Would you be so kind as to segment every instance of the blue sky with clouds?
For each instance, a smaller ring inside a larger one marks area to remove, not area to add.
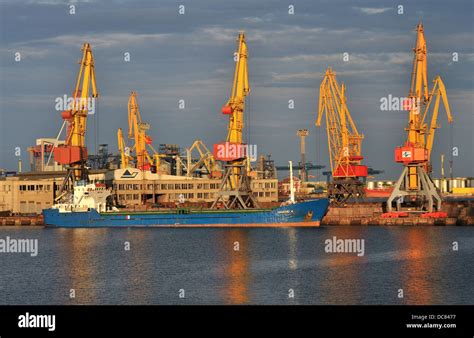
[[[111,150],[116,151],[116,129],[127,127],[127,100],[131,90],[137,90],[143,119],[151,124],[151,135],[156,143],[176,143],[186,147],[199,137],[209,146],[226,138],[227,118],[219,112],[230,94],[234,65],[233,58],[238,30],[245,30],[249,49],[249,72],[251,91],[248,103],[248,131],[251,143],[256,143],[260,154],[270,153],[279,165],[299,159],[296,129],[307,128],[311,131],[306,145],[309,160],[329,166],[325,130],[314,128],[319,86],[327,66],[332,66],[338,75],[338,80],[347,86],[348,106],[360,132],[364,133],[363,153],[366,157],[365,163],[386,171],[385,178],[396,179],[401,171],[401,166],[393,162],[393,148],[405,140],[406,111],[380,111],[380,98],[389,96],[407,96],[416,33],[413,28],[422,19],[428,44],[428,66],[429,82],[439,73],[445,82],[455,122],[451,131],[443,110],[439,120],[442,127],[437,133],[433,157],[435,175],[439,175],[439,153],[449,153],[451,135],[460,152],[454,163],[455,175],[473,176],[474,28],[474,14],[472,1],[279,1],[260,0],[222,1],[213,0],[173,1],[74,1],[76,14],[69,15],[69,2],[53,1],[5,1],[1,2],[0,91],[0,167],[15,169],[14,147],[22,147],[24,164],[29,161],[26,149],[40,137],[55,137],[61,125],[60,113],[54,109],[55,98],[72,93],[83,41],[91,43],[95,59],[97,83],[100,95],[98,113],[98,143],[108,143]],[[89,149],[94,150],[94,123],[91,118],[89,133]],[[124,52],[130,52],[132,62],[124,62]],[[179,4],[185,5],[185,15],[178,15]],[[288,15],[288,4],[294,5],[295,15]],[[15,62],[15,52],[21,52],[22,62]],[[289,99],[295,100],[295,109],[288,109]],[[451,60],[454,52],[460,54],[458,63]],[[402,3],[405,14],[399,16],[397,8]],[[185,99],[185,109],[179,109],[178,102]],[[349,53],[349,61],[343,61],[343,53]]]

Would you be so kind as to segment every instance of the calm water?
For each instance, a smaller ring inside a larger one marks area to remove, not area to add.
[[[0,238],[38,238],[39,255],[33,258],[28,254],[0,253],[0,304],[474,304],[474,228],[464,227],[345,227],[341,226],[315,229],[52,229],[17,227],[0,227]],[[334,237],[341,238],[360,238],[365,240],[365,255],[359,258],[354,254],[326,254],[324,240]],[[452,251],[452,241],[459,242],[459,251]],[[76,299],[69,299],[69,289],[75,289]],[[398,298],[398,289],[404,289],[404,298]],[[125,250],[125,241],[130,242],[130,251]],[[289,289],[294,289],[294,298],[289,298]],[[233,251],[237,241],[240,247],[240,251]],[[180,289],[184,289],[184,298],[179,298]]]

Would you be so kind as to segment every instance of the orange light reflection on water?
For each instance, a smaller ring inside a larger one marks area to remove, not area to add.
[[[429,237],[430,229],[425,227],[409,229],[408,235],[400,237],[400,240],[408,241],[408,243],[400,243],[400,246],[404,247],[408,244],[408,248],[404,252],[405,259],[403,260],[400,268],[401,272],[402,289],[404,290],[404,296],[409,304],[431,304],[432,300],[432,284],[429,280],[430,276],[434,272],[434,263],[435,257],[427,257],[427,253],[434,248],[431,247],[433,243]]]
[[[223,237],[221,245],[222,245],[224,252],[225,263],[223,268],[223,272],[225,280],[225,284],[223,290],[223,296],[225,301],[229,304],[246,304],[249,300],[249,281],[250,277],[249,272],[247,232],[237,229],[227,230],[222,232]],[[235,251],[234,248],[238,242],[239,251]]]

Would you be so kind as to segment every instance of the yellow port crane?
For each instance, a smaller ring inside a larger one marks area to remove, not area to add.
[[[364,136],[359,133],[348,109],[345,94],[345,85],[338,83],[335,72],[329,67],[326,72],[320,87],[318,110],[318,115],[315,126],[320,127],[324,115],[326,119],[326,125],[330,162],[331,166],[332,180],[328,187],[328,194],[331,201],[336,204],[342,204],[351,198],[358,198],[364,196],[364,184],[360,179],[367,177],[368,173],[367,166],[360,164],[363,159],[361,155],[361,146]]]
[[[70,168],[65,181],[66,183],[69,177],[74,181],[86,179],[86,174],[84,168],[88,155],[85,140],[87,125],[87,117],[89,113],[89,108],[94,101],[93,100],[99,96],[96,85],[94,65],[94,60],[91,47],[89,43],[84,43],[82,49],[83,54],[80,62],[80,67],[72,97],[73,99],[69,108],[61,113],[62,118],[67,125],[67,132],[65,142],[63,145],[56,146],[53,151],[55,161]]]
[[[250,94],[250,89],[248,77],[248,51],[244,32],[239,32],[237,40],[237,50],[234,57],[235,65],[233,83],[230,97],[226,104],[222,109],[222,113],[229,116],[229,121],[226,142],[220,143],[214,145],[214,158],[221,161],[225,162],[224,176],[217,197],[212,206],[213,208],[218,206],[219,202],[227,209],[238,208],[244,209],[256,207],[257,203],[253,197],[251,190],[249,173],[250,171],[250,160],[247,153],[247,148],[243,141],[244,118],[246,97]]]
[[[407,139],[404,145],[395,149],[395,161],[404,165],[402,173],[395,185],[392,193],[387,202],[387,210],[392,213],[392,202],[396,201],[397,210],[401,210],[403,204],[412,204],[419,210],[433,213],[435,208],[439,213],[441,206],[441,198],[430,176],[431,168],[430,160],[436,129],[440,127],[437,122],[440,103],[441,98],[450,124],[453,120],[444,83],[439,76],[434,77],[432,91],[429,90],[427,67],[427,45],[425,37],[423,24],[419,23],[416,28],[417,36],[412,69],[409,94],[403,105],[409,112],[408,116]],[[431,104],[434,98],[434,103],[431,120],[428,126]]]
[[[129,129],[128,138],[134,140],[134,145],[130,148],[129,153],[134,152],[136,160],[136,168],[143,170],[151,170],[152,172],[156,172],[160,165],[160,156],[152,145],[152,138],[145,133],[150,129],[150,124],[142,122],[136,92],[132,91],[129,98],[128,105],[128,119]],[[126,148],[121,129],[117,132],[119,149],[121,153],[121,167],[124,168],[129,165],[130,154],[125,153]],[[152,152],[151,156],[147,149],[147,145]]]

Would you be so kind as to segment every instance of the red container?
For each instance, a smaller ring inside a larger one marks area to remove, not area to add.
[[[87,150],[85,147],[71,146],[59,146],[54,149],[53,153],[54,157],[54,160],[60,164],[65,165],[76,163],[81,161],[87,159]]]
[[[335,170],[333,174],[333,177],[367,177],[368,175],[368,167],[363,165],[339,165]]]
[[[420,147],[416,147],[409,145],[404,146],[398,147],[395,150],[395,162],[402,163],[420,163],[428,161],[428,149]]]

